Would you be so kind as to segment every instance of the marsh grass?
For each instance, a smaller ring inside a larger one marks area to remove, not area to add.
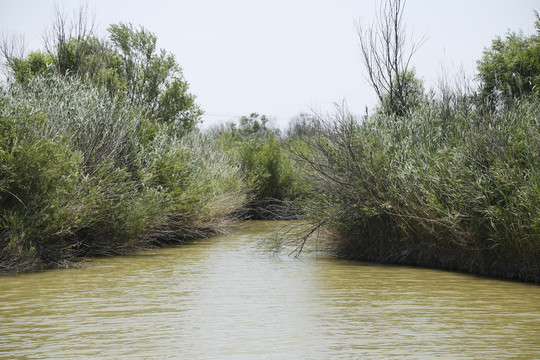
[[[537,101],[521,101],[512,109],[487,114],[470,103],[449,107],[437,100],[427,100],[419,109],[400,119],[378,114],[359,121],[341,107],[334,114],[314,116],[305,135],[292,149],[298,159],[306,165],[308,176],[317,184],[309,216],[317,223],[324,221],[341,232],[335,245],[342,256],[367,260],[432,266],[540,282],[540,106]]]

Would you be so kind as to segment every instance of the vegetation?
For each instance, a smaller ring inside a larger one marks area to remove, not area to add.
[[[456,110],[449,119],[440,104],[433,100],[427,102],[418,110],[397,123],[393,117],[380,114],[359,122],[343,108],[336,115],[313,118],[309,126],[312,133],[293,149],[300,160],[309,165],[316,190],[309,216],[316,224],[324,223],[340,231],[339,250],[343,256],[367,260],[432,266],[539,281],[540,242],[539,221],[540,157],[540,105],[536,102],[525,102],[511,109],[486,118],[481,112],[468,109]]]
[[[135,27],[131,24],[113,24],[108,29],[109,39],[100,39],[93,36],[93,27],[88,24],[85,9],[82,8],[73,24],[69,25],[65,16],[58,12],[50,34],[48,35],[44,51],[34,51],[25,57],[18,56],[4,44],[2,52],[6,59],[9,76],[15,83],[26,84],[36,75],[55,74],[82,79],[107,92],[113,97],[129,106],[144,110],[145,116],[159,122],[173,124],[179,133],[190,133],[199,121],[203,112],[195,102],[195,97],[189,93],[189,86],[183,77],[181,68],[172,54],[157,49],[157,37],[143,27]]]
[[[217,140],[231,156],[238,160],[247,186],[250,201],[242,211],[242,217],[249,219],[290,219],[298,217],[300,201],[306,196],[306,185],[301,182],[298,171],[285,147],[287,140],[281,139],[279,130],[269,128],[266,116],[254,113],[242,117],[239,125],[231,123],[215,132]]]
[[[85,13],[82,9],[73,25],[59,12],[45,45],[45,50],[31,52],[28,56],[17,56],[5,44],[2,50],[9,75],[7,86],[0,91],[0,272],[33,270],[53,266],[66,266],[82,256],[120,254],[162,243],[177,242],[223,231],[225,223],[241,214],[251,217],[270,218],[295,216],[294,208],[286,203],[296,196],[293,164],[282,149],[278,133],[267,128],[267,119],[256,114],[243,118],[239,127],[232,127],[219,134],[202,134],[195,127],[202,113],[182,76],[181,69],[172,55],[162,50],[157,52],[155,35],[143,28],[121,23],[109,27],[110,39],[99,39],[93,36],[92,26],[87,25]]]
[[[0,210],[0,270],[7,271],[31,269],[54,265],[59,266],[80,256],[122,253],[164,241],[179,241],[220,230],[222,221],[244,204],[246,199],[239,167],[229,161],[207,136],[195,133],[178,138],[169,124],[156,124],[139,112],[92,86],[71,78],[52,76],[34,78],[27,84],[14,86],[1,94],[0,129]]]
[[[75,24],[68,26],[67,19],[59,14],[43,51],[35,51],[25,57],[17,56],[6,46],[2,49],[9,76],[8,83],[0,92],[0,271],[23,271],[70,264],[81,256],[120,254],[160,243],[176,242],[222,231],[224,223],[248,201],[240,165],[224,152],[213,139],[196,131],[195,126],[202,113],[189,89],[173,56],[164,51],[156,52],[156,36],[144,29],[124,24],[109,27],[110,40],[93,38],[91,28],[86,25],[84,12],[80,12]]]
[[[482,58],[478,63],[478,78],[480,82],[480,89],[479,96],[484,103],[488,105],[491,111],[502,106],[511,107],[516,99],[530,96],[540,99],[540,15],[535,11],[536,20],[535,24],[536,34],[526,37],[521,32],[517,33],[509,31],[504,39],[497,37],[492,43],[491,47],[485,50]]]
[[[479,64],[480,93],[469,93],[444,87],[440,96],[434,94],[414,96],[415,106],[408,106],[404,112],[388,111],[387,92],[380,99],[380,110],[362,119],[355,118],[342,106],[333,114],[315,114],[305,122],[292,149],[298,160],[304,163],[315,188],[305,213],[317,227],[323,224],[338,231],[336,246],[342,256],[356,259],[430,266],[531,281],[540,282],[540,212],[538,195],[540,187],[540,104],[534,85],[526,91],[503,91],[500,86],[511,88],[520,84],[492,83],[490,79],[526,79],[530,86],[538,76],[540,69],[533,66],[518,67],[518,63],[534,64],[538,57],[532,45],[517,47],[515,41],[533,45],[537,39],[536,34],[530,38],[510,36],[506,43],[497,40]],[[511,49],[510,53],[498,54],[504,49]],[[501,106],[492,106],[495,98]]]
[[[424,42],[423,37],[418,44],[413,42],[407,49],[406,28],[403,19],[405,1],[399,0],[388,0],[381,3],[380,11],[376,15],[372,23],[366,24],[361,22],[357,22],[357,30],[362,58],[369,82],[373,88],[379,100],[380,106],[379,110],[387,114],[402,116],[418,105],[419,97],[424,90],[421,81],[416,78],[414,69],[410,65],[412,57]]]
[[[341,256],[357,259],[431,266],[540,282],[540,140],[539,57],[540,19],[536,13],[536,34],[528,37],[511,31],[505,39],[497,38],[478,63],[479,88],[473,91],[468,84],[454,90],[444,80],[439,93],[426,91],[409,63],[418,46],[405,50],[402,0],[387,0],[373,27],[357,26],[364,63],[379,100],[377,111],[360,119],[350,114],[345,106],[338,106],[333,114],[300,115],[285,136],[269,126],[267,117],[256,113],[242,117],[239,124],[228,124],[203,135],[196,126],[202,114],[175,58],[164,50],[157,51],[155,34],[127,23],[109,26],[109,39],[98,39],[86,25],[83,11],[72,26],[59,14],[44,49],[19,57],[4,44],[2,49],[10,80],[0,91],[0,271],[23,271],[55,266],[66,266],[82,256],[120,254],[158,244],[175,242],[223,231],[225,222],[239,216],[249,219],[278,219],[304,217],[315,225],[302,235],[299,252],[308,236],[323,225],[336,231],[335,247]]]

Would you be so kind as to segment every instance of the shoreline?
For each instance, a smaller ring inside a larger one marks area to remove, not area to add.
[[[529,283],[540,284],[540,262],[533,259],[516,259],[491,250],[469,250],[446,246],[436,246],[432,243],[408,241],[373,241],[354,239],[346,236],[336,240],[338,244],[336,255],[340,258],[355,261],[362,261],[386,264],[404,265],[451,271],[500,279]]]

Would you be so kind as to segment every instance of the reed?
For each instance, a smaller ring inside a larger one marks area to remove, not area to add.
[[[515,107],[498,112],[487,113],[470,102],[450,108],[439,100],[427,99],[420,108],[398,120],[380,113],[359,120],[342,107],[335,114],[317,115],[310,120],[306,133],[292,150],[309,169],[308,174],[317,186],[308,213],[315,223],[325,222],[342,232],[336,245],[341,255],[358,259],[432,266],[540,282],[540,104],[533,100],[521,100]]]

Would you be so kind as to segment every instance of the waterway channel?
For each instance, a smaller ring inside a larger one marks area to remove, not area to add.
[[[275,256],[266,251],[261,241],[270,238],[275,230],[286,224],[282,222],[249,222],[234,234],[196,241],[173,247],[149,250],[131,256],[89,259],[81,268],[0,277],[0,359],[392,359],[540,359],[540,286],[437,270],[339,261],[329,254],[309,248],[297,259],[286,254]]]

